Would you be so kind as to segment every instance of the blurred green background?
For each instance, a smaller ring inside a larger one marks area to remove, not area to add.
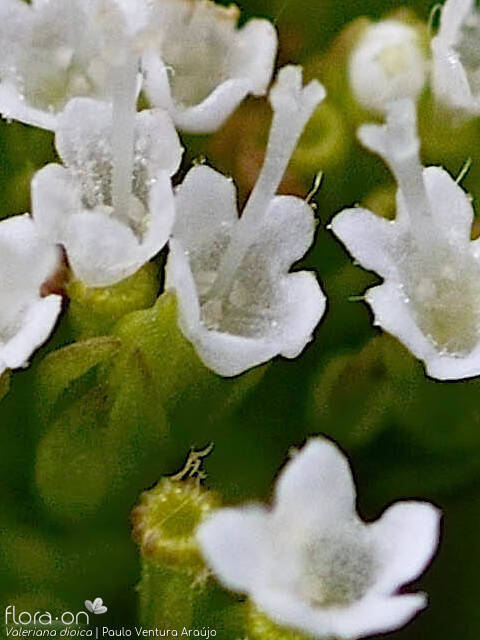
[[[306,133],[284,183],[284,191],[307,195],[317,171],[324,170],[323,184],[315,198],[319,226],[316,244],[301,265],[317,270],[328,297],[328,312],[306,352],[295,361],[277,360],[236,380],[221,380],[204,369],[176,329],[173,304],[166,300],[153,333],[148,329],[157,318],[152,310],[124,318],[121,328],[113,329],[114,322],[129,311],[150,307],[162,285],[163,255],[132,279],[97,297],[79,287],[69,287],[70,302],[51,341],[36,354],[29,370],[14,373],[0,407],[0,601],[25,609],[81,610],[85,599],[101,596],[109,608],[101,624],[132,625],[136,621],[139,560],[128,518],[141,493],[163,476],[180,470],[190,449],[215,441],[215,449],[206,462],[207,486],[219,492],[226,503],[269,498],[273,480],[291,446],[300,445],[309,434],[326,433],[349,454],[358,483],[360,513],[374,520],[391,501],[407,498],[430,499],[444,510],[444,529],[439,555],[419,585],[431,596],[430,608],[392,638],[477,640],[480,633],[478,570],[480,561],[480,380],[440,383],[426,378],[421,365],[399,343],[372,328],[368,307],[355,299],[376,277],[355,266],[325,226],[341,207],[362,201],[386,216],[391,212],[393,182],[380,161],[358,147],[353,134],[359,122],[372,117],[356,108],[345,84],[345,62],[354,32],[346,27],[361,15],[375,19],[404,6],[426,24],[433,4],[429,1],[243,0],[241,16],[263,15],[276,22],[280,36],[280,62],[302,62],[309,77],[320,76],[330,96]],[[199,156],[235,177],[242,200],[250,189],[260,163],[268,129],[269,113],[265,101],[249,100],[214,137],[184,137],[187,149],[186,166]],[[0,123],[0,216],[29,211],[29,180],[34,171],[55,158],[52,135],[18,124]],[[480,191],[480,130],[477,123],[452,123],[433,109],[428,94],[421,100],[420,119],[424,162],[445,165],[455,176],[470,156],[474,163],[463,184],[476,201]],[[54,354],[59,348],[86,339],[77,350]],[[219,628],[218,637],[236,640]]]

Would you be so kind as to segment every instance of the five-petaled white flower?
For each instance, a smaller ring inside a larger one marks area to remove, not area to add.
[[[469,197],[446,171],[439,167],[422,168],[419,158],[419,141],[416,131],[415,106],[408,100],[391,103],[386,126],[366,125],[359,129],[359,138],[365,146],[381,155],[394,173],[399,187],[397,197],[397,215],[395,221],[389,221],[361,208],[353,208],[340,212],[332,221],[333,232],[346,246],[354,258],[367,269],[374,271],[384,278],[384,283],[367,291],[366,300],[373,310],[375,323],[394,335],[425,363],[428,374],[437,379],[458,379],[480,375],[480,242],[470,240],[473,212]]]
[[[176,192],[176,220],[170,242],[166,286],[177,291],[179,303],[180,327],[206,365],[222,376],[234,376],[279,354],[293,359],[303,350],[324,312],[325,298],[313,273],[305,271],[288,273],[291,265],[302,257],[312,243],[315,225],[312,210],[304,200],[291,196],[276,196],[276,191],[305,124],[324,96],[324,88],[316,80],[303,88],[301,69],[289,66],[282,69],[270,94],[270,99],[274,113],[266,156],[260,175],[240,218],[237,213],[235,188],[232,181],[207,166],[194,166]]]
[[[443,104],[453,109],[474,115],[480,114],[480,49],[479,45],[480,37],[480,12],[477,8],[475,0],[447,0],[442,10],[440,29],[436,37],[432,39],[433,67],[433,86],[436,98]]]
[[[12,369],[25,366],[32,353],[45,342],[54,327],[61,308],[61,296],[53,294],[42,297],[41,292],[42,285],[54,274],[60,263],[61,257],[58,248],[54,244],[45,242],[38,234],[33,219],[26,214],[13,217],[0,222],[0,252],[1,256],[0,287],[1,310],[0,315],[0,375],[7,367]]]
[[[57,117],[69,99],[80,95],[110,100],[119,76],[124,73],[126,62],[138,71],[140,52],[135,56],[133,38],[141,34],[149,23],[146,0],[34,0],[29,4],[21,0],[3,0],[0,4],[0,48],[2,55],[0,62],[0,114],[53,131],[57,123]]]
[[[32,183],[32,209],[35,220],[45,236],[64,246],[74,275],[88,285],[95,287],[111,285],[131,275],[161,250],[167,241],[174,221],[174,203],[170,177],[177,169],[181,160],[182,150],[170,116],[161,110],[147,110],[136,113],[134,109],[117,109],[119,116],[115,117],[116,106],[88,98],[77,98],[70,101],[60,117],[56,135],[56,147],[65,165],[49,164],[34,176]]]
[[[221,582],[228,588],[248,595],[255,604],[278,624],[296,629],[318,638],[357,638],[393,630],[406,623],[427,604],[425,594],[400,594],[399,589],[422,573],[435,552],[439,537],[439,511],[430,504],[417,501],[398,502],[389,507],[375,523],[364,523],[355,511],[355,488],[347,459],[331,441],[319,437],[313,439],[287,463],[276,484],[273,508],[256,505],[220,509],[198,528],[197,537],[207,563]]]
[[[252,19],[238,30],[239,11],[236,6],[223,7],[209,0],[163,0],[152,6],[152,23],[150,49],[143,57],[145,77],[145,91],[152,104],[168,110],[179,128],[190,132],[207,132],[216,131],[247,94],[263,95],[266,91],[272,75],[277,46],[276,29],[265,19]]]
[[[410,97],[416,99],[424,87],[427,76],[427,60],[421,45],[419,35],[415,28],[397,20],[383,20],[366,28],[350,57],[348,70],[350,83],[354,96],[363,107],[373,112],[383,114],[388,103],[395,99]]]

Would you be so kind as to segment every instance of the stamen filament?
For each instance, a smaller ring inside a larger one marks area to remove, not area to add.
[[[220,262],[216,278],[208,294],[208,299],[221,299],[226,295],[249,248],[255,240],[271,201],[276,193],[305,126],[316,107],[323,98],[323,89],[316,83],[312,83],[303,89],[300,97],[289,96],[281,100],[274,110],[265,157],[259,176],[232,235],[230,242]]]
[[[129,221],[129,209],[131,196],[134,163],[135,127],[137,88],[138,60],[128,46],[125,51],[124,64],[116,67],[114,73],[112,144],[112,202],[114,209],[115,217]]]
[[[413,240],[421,252],[425,246],[432,247],[432,213],[423,175],[423,169],[419,155],[419,141],[417,133],[415,104],[409,98],[391,102],[388,109],[386,126],[368,125],[360,128],[359,135],[362,142],[369,148],[382,156],[394,175],[403,197],[406,213],[410,221],[410,228],[416,230]],[[427,244],[423,241],[428,238]]]

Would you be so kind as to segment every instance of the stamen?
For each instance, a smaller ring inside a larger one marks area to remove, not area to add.
[[[128,221],[129,217],[129,207],[131,198],[134,161],[134,144],[137,86],[138,60],[127,45],[124,58],[124,64],[116,66],[114,74],[113,111],[112,144],[112,201],[116,217]]]
[[[394,175],[403,197],[407,214],[419,240],[431,235],[432,214],[428,197],[423,178],[423,168],[420,161],[419,154],[420,142],[417,133],[415,103],[408,98],[391,102],[387,110],[387,122],[385,126],[371,125],[366,125],[359,128],[359,138],[364,145],[382,156]]]
[[[276,193],[305,126],[315,109],[324,97],[323,87],[315,80],[303,88],[301,84],[301,70],[295,67],[286,67],[280,71],[276,86],[271,90],[270,99],[274,111],[265,158],[260,174],[239,220],[236,225],[229,244],[220,262],[216,279],[210,291],[208,299],[221,299],[226,295],[243,260],[249,248],[254,241],[270,203]]]

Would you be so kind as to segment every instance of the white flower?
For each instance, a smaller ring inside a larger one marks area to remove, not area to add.
[[[2,115],[47,129],[55,130],[58,115],[70,98],[80,96],[110,99],[116,82],[115,68],[124,67],[126,59],[130,59],[133,66],[138,65],[139,59],[126,45],[132,46],[133,37],[139,35],[148,23],[148,14],[145,0],[54,0],[34,0],[29,4],[21,0],[2,0],[0,4],[0,111]]]
[[[397,20],[384,20],[368,26],[351,54],[348,68],[350,84],[356,100],[365,108],[373,112],[381,114],[385,112],[387,103],[395,99],[408,97],[416,99],[425,85],[427,74],[427,61],[419,40],[419,34],[415,28]]]
[[[276,191],[304,126],[324,95],[323,87],[315,81],[302,88],[301,68],[287,67],[281,71],[270,96],[274,112],[271,132],[264,164],[259,177],[240,219],[237,213],[235,188],[232,181],[207,166],[197,166],[190,171],[176,194],[176,217],[167,265],[167,287],[174,289],[178,294],[180,326],[184,334],[193,344],[204,363],[220,375],[234,376],[279,354],[293,359],[301,352],[309,340],[325,309],[325,298],[313,273],[305,271],[288,273],[291,265],[302,257],[312,243],[315,225],[312,210],[304,200],[290,196],[275,196]]]
[[[233,5],[222,7],[209,0],[163,0],[156,3],[152,9],[153,21],[151,50],[143,58],[145,73],[145,91],[152,104],[168,109],[179,128],[193,132],[210,132],[219,128],[247,94],[264,95],[272,75],[277,45],[276,29],[266,20],[252,19],[238,30],[237,25],[239,10]]]
[[[319,437],[311,440],[285,467],[276,484],[273,509],[259,505],[220,509],[198,528],[197,537],[208,565],[226,587],[248,595],[256,605],[278,624],[296,629],[318,638],[357,638],[393,630],[406,623],[427,604],[425,594],[399,594],[398,589],[420,576],[435,552],[439,537],[439,511],[430,504],[414,501],[398,502],[389,507],[377,521],[367,524],[358,517],[355,508],[355,487],[347,460],[337,447],[327,439]]]
[[[436,97],[442,103],[451,108],[475,115],[480,114],[480,12],[476,7],[476,0],[448,0],[443,7],[439,32],[432,41],[433,63],[433,86]]]
[[[439,379],[457,379],[480,375],[480,243],[470,240],[473,213],[469,197],[446,171],[439,167],[423,168],[420,163],[414,104],[407,100],[390,105],[386,126],[367,125],[360,128],[359,136],[363,144],[383,157],[395,175],[398,185],[396,221],[391,222],[361,208],[348,209],[337,215],[332,222],[333,231],[359,263],[383,277],[383,284],[367,291],[366,300],[373,310],[375,323],[398,338],[411,352],[424,361],[429,375]]]
[[[0,253],[2,257],[0,268],[0,375],[7,368],[16,368],[25,366],[32,353],[45,342],[54,327],[61,308],[61,296],[55,294],[41,297],[41,287],[49,277],[53,275],[60,263],[60,252],[54,244],[45,243],[39,236],[32,218],[26,214],[9,218],[0,222]]]
[[[87,98],[77,98],[70,101],[60,117],[56,135],[56,147],[65,165],[50,164],[35,175],[32,184],[32,205],[34,218],[42,232],[53,241],[63,245],[75,276],[90,286],[107,286],[128,277],[163,248],[168,239],[174,220],[173,193],[169,176],[175,172],[180,162],[182,151],[175,129],[168,115],[160,110],[147,110],[136,113],[129,100],[123,105],[112,107],[106,103]]]

